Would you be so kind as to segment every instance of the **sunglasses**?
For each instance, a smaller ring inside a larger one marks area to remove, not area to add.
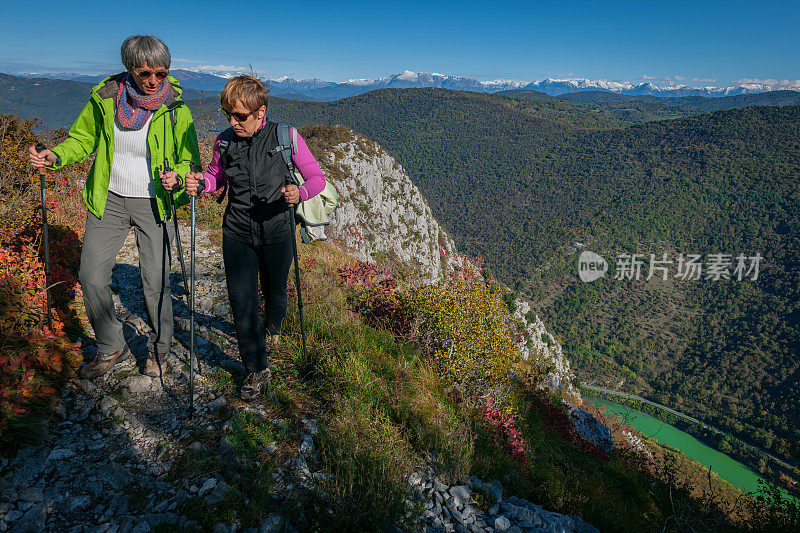
[[[241,113],[233,112],[229,111],[223,107],[221,109],[224,114],[229,121],[232,117],[239,123],[246,121],[249,116],[253,114],[256,110],[253,110],[247,113]]]
[[[134,72],[140,79],[145,80],[149,79],[154,74],[157,80],[162,81],[169,75],[167,70],[154,71],[146,70],[139,70]]]

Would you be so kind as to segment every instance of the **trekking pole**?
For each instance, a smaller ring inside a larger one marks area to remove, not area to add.
[[[295,208],[293,204],[290,208],[290,220],[289,229],[291,236],[295,273],[295,282],[297,294],[299,319],[300,319],[300,324],[303,358],[303,366],[305,367],[308,363],[303,312],[303,307],[300,282],[300,275],[296,235],[295,216]],[[294,175],[290,168],[289,184],[297,185]]]
[[[175,229],[176,242],[176,246],[182,273],[182,278],[185,291],[188,296],[189,293],[189,288],[187,284],[186,270],[185,266],[177,216],[175,203],[172,195],[172,191],[167,191],[173,221]],[[168,174],[171,170],[167,156],[164,159],[164,172]]]
[[[194,196],[191,200],[191,242],[190,259],[191,263],[190,267],[192,276],[191,283],[191,290],[187,283],[186,270],[175,203],[172,195],[172,191],[167,191],[175,229],[176,246],[182,273],[183,284],[187,295],[190,314],[190,342],[189,365],[189,403],[188,414],[191,419],[196,411],[193,404],[194,388],[194,360],[195,344],[194,309],[194,264],[195,250],[194,246],[195,238],[195,211]],[[168,158],[164,157],[164,172],[166,173],[171,171]]]
[[[189,373],[190,377],[189,390],[190,399],[189,406],[189,416],[192,417],[195,410],[193,405],[194,385],[195,336],[195,254],[195,195],[190,195],[191,224],[190,241],[190,334],[190,350],[189,361],[190,369]]]
[[[201,373],[200,362],[195,353],[196,344],[195,339],[195,309],[196,253],[196,195],[202,192],[204,188],[204,182],[199,182],[195,195],[190,195],[190,213],[191,218],[190,235],[190,338],[190,354],[189,358],[190,368],[190,379],[189,394],[190,394],[189,411],[190,419],[195,411],[193,404],[194,378],[194,361],[197,360],[198,372]],[[193,164],[192,164],[192,171],[200,170]]]
[[[52,317],[50,293],[50,270],[49,247],[49,229],[47,219],[46,190],[46,182],[45,184],[46,173],[43,168],[39,170],[40,178],[42,209],[42,224],[43,228],[42,235],[42,240],[44,251],[45,266],[44,270],[45,274],[46,298],[46,310],[48,325],[52,330]],[[46,150],[46,146],[40,142],[35,145],[35,150],[39,153]]]

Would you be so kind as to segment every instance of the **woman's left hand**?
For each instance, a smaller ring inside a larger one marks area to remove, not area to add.
[[[179,181],[177,177],[177,172],[173,171],[166,173],[162,171],[160,176],[162,184],[165,190],[170,191],[174,189],[178,188]]]
[[[293,206],[299,203],[300,197],[299,188],[295,184],[290,184],[283,187],[281,191],[284,195],[286,201],[289,206]]]

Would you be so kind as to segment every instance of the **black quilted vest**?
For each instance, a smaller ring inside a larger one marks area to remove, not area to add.
[[[281,191],[289,175],[289,170],[280,152],[273,150],[278,146],[277,123],[268,122],[251,137],[242,138],[228,134],[231,140],[227,150],[223,151],[221,163],[228,180],[228,203],[223,220],[223,229],[226,235],[242,242],[255,245],[275,243],[290,238],[289,209]]]

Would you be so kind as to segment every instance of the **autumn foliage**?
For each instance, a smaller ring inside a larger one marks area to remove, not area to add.
[[[368,324],[388,330],[419,345],[426,360],[445,383],[453,383],[453,398],[458,404],[465,398],[476,398],[478,412],[494,433],[498,444],[520,463],[525,465],[524,440],[516,425],[517,414],[508,397],[508,384],[514,382],[521,368],[525,367],[527,376],[536,374],[535,364],[521,359],[515,343],[511,317],[506,306],[496,295],[491,282],[476,276],[462,274],[433,284],[411,287],[402,286],[389,271],[360,260],[338,269],[341,284],[350,289],[349,303],[351,310],[359,313]]]
[[[75,326],[77,320],[72,304],[80,291],[76,277],[80,251],[80,222],[73,213],[75,205],[81,205],[78,188],[62,175],[47,180],[48,198],[48,213],[50,220],[51,295],[52,327],[48,323],[46,311],[46,285],[43,260],[41,213],[37,174],[33,180],[30,169],[17,160],[27,156],[18,150],[32,141],[31,124],[2,116],[2,143],[5,155],[4,171],[11,172],[4,177],[3,211],[5,215],[0,226],[0,443],[20,441],[20,432],[54,400],[57,387],[73,374],[81,359],[79,344],[71,341],[65,331]]]
[[[493,407],[494,399],[488,396],[479,407],[479,409],[484,418],[491,426],[495,430],[496,442],[506,449],[516,461],[525,466],[527,462],[525,455],[525,442],[521,433],[516,426],[516,421],[514,415],[498,410]]]
[[[495,293],[492,283],[478,277],[463,274],[431,284],[415,287],[401,286],[389,271],[368,263],[358,261],[338,270],[342,285],[351,289],[349,303],[352,310],[361,314],[369,324],[389,330],[419,344],[430,362],[445,380],[456,383],[469,397],[494,397],[495,406],[507,407],[503,387],[518,374],[523,365],[535,374],[535,362],[522,361],[516,345],[513,321],[506,306]]]

